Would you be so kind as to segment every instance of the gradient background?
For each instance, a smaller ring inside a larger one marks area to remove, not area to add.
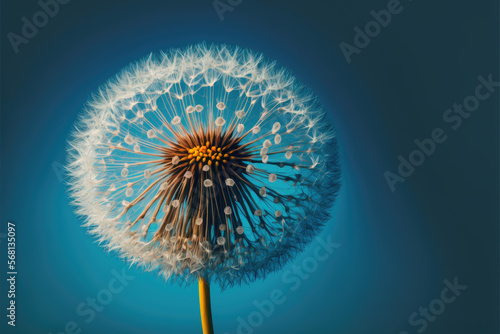
[[[353,44],[354,28],[371,20],[370,11],[387,8],[387,0],[287,1],[244,1],[220,20],[210,0],[198,1],[72,1],[61,7],[58,14],[15,54],[7,38],[7,32],[20,33],[22,16],[30,17],[41,9],[35,0],[2,1],[1,16],[1,232],[5,233],[8,219],[17,223],[17,326],[6,328],[6,235],[0,235],[1,266],[0,323],[1,333],[61,333],[68,321],[75,321],[83,333],[201,333],[197,287],[179,288],[131,267],[126,273],[135,277],[89,324],[75,312],[78,305],[108,286],[114,269],[120,272],[125,264],[106,253],[88,236],[70,207],[66,187],[57,170],[65,161],[66,140],[81,108],[91,92],[126,65],[154,51],[185,46],[203,41],[235,44],[258,51],[280,62],[316,92],[338,129],[345,181],[330,222],[321,236],[342,245],[294,291],[281,279],[292,264],[265,280],[221,293],[213,288],[212,299],[216,333],[236,333],[239,317],[246,318],[257,309],[252,302],[266,300],[275,288],[284,291],[286,299],[253,333],[416,333],[416,328],[409,325],[408,316],[441,295],[444,278],[469,286],[427,329],[424,333],[489,334],[499,333],[498,123],[499,92],[495,93],[455,132],[441,120],[445,110],[474,92],[478,75],[498,77],[498,1],[403,1],[404,10],[348,64],[339,49],[341,40]],[[393,193],[382,175],[387,170],[396,172],[399,154],[407,156],[416,147],[412,140],[427,138],[435,127],[444,127],[449,138]],[[294,263],[311,256],[316,244],[307,249]]]

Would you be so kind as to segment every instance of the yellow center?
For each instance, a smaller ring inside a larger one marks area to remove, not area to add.
[[[222,148],[215,146],[210,146],[210,142],[207,141],[205,145],[201,146],[196,146],[186,151],[189,153],[188,157],[189,163],[192,164],[196,162],[201,162],[199,166],[202,167],[202,163],[207,163],[210,167],[214,161],[216,166],[219,166],[219,162],[226,164],[228,159],[233,159],[233,157],[224,152]]]

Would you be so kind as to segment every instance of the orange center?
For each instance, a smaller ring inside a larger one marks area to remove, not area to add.
[[[201,161],[202,163],[207,163],[210,167],[214,161],[217,167],[220,162],[226,164],[228,159],[232,159],[235,158],[226,153],[225,154],[222,148],[214,146],[210,146],[210,142],[208,140],[205,145],[199,147],[199,145],[187,150],[188,154],[188,160],[190,160],[190,164]]]

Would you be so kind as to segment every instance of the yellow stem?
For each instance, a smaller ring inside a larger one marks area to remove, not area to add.
[[[199,291],[200,309],[202,326],[203,330],[203,334],[214,334],[212,319],[211,309],[210,292],[210,288],[208,284],[204,278],[200,277],[198,279],[199,287]]]

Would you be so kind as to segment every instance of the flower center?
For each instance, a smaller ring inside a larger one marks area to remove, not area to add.
[[[202,146],[199,145],[187,150],[189,163],[190,164],[197,162],[207,163],[210,167],[214,163],[218,167],[220,163],[227,164],[228,160],[234,159],[234,157],[229,155],[227,149],[215,146],[210,146],[210,142],[208,141]]]

